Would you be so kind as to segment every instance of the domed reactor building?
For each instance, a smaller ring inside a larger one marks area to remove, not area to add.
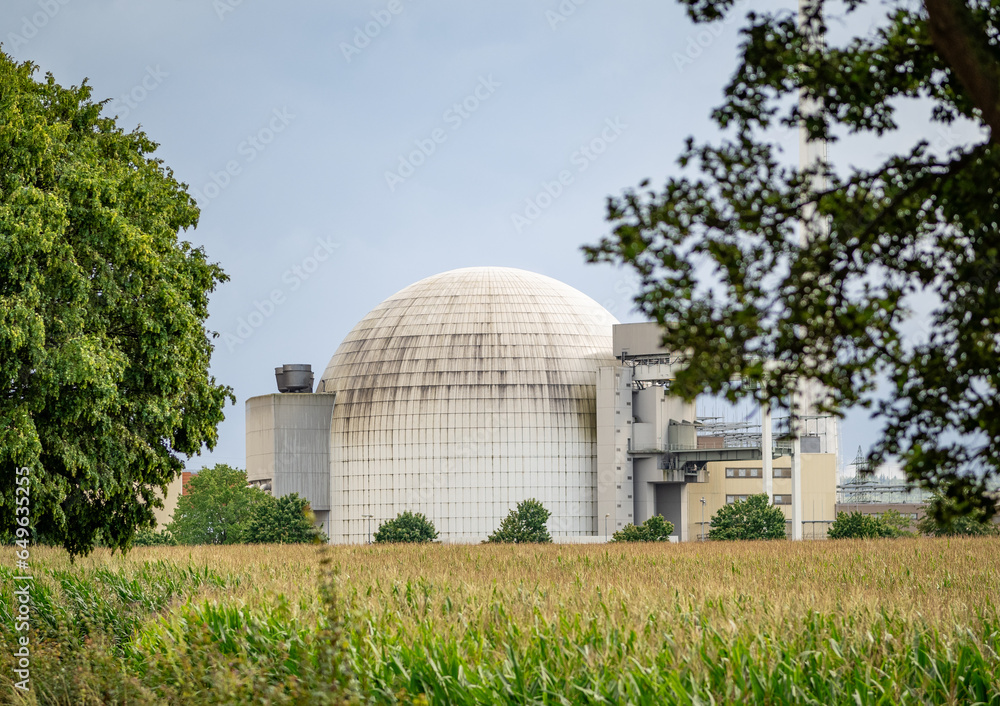
[[[708,480],[707,464],[728,452],[721,448],[683,456],[681,442],[698,449],[694,406],[666,395],[670,364],[655,324],[622,325],[598,303],[565,283],[523,270],[489,267],[454,270],[413,283],[377,306],[346,335],[315,386],[309,365],[286,365],[276,369],[279,392],[247,400],[247,468],[249,481],[279,496],[294,492],[308,498],[318,522],[334,543],[364,543],[379,523],[407,510],[426,514],[446,542],[477,542],[486,538],[519,501],[535,497],[552,513],[547,526],[556,541],[604,541],[608,532],[658,513],[675,522],[679,538],[687,538],[690,528],[686,485]],[[734,459],[761,459],[759,444],[725,456]]]

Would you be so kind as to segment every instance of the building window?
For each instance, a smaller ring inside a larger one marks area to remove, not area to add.
[[[775,494],[773,497],[773,505],[790,505],[792,501],[792,496],[789,494]]]
[[[773,468],[773,478],[791,478],[791,468]]]
[[[726,476],[727,478],[731,478],[735,477],[735,470],[737,469],[731,468],[726,468],[725,470]]]
[[[738,501],[743,502],[747,501],[748,496],[744,494],[745,495],[726,495],[726,504],[734,504]]]
[[[758,468],[726,468],[726,478],[735,478],[737,477],[742,478],[758,478],[762,477],[762,470]]]

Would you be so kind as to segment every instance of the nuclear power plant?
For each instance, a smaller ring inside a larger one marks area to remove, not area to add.
[[[629,523],[638,524],[658,513],[674,524],[678,541],[703,539],[711,516],[724,504],[767,490],[804,537],[825,535],[836,501],[836,419],[814,417],[796,442],[761,433],[760,424],[698,419],[695,405],[669,395],[673,367],[678,363],[656,323],[621,324],[593,299],[555,279],[517,269],[485,267],[449,271],[414,283],[379,304],[346,335],[317,382],[308,364],[283,365],[274,371],[279,392],[246,401],[248,479],[278,496],[296,492],[305,497],[332,543],[367,543],[371,527],[406,510],[426,514],[446,542],[478,542],[486,538],[519,501],[536,497],[552,514],[547,526],[556,542],[600,542]]]

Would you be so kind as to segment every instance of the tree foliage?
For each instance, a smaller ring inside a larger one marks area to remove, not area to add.
[[[276,498],[268,494],[256,504],[242,534],[244,543],[282,543],[286,544],[309,543],[322,543],[326,541],[325,534],[314,524],[314,516],[310,508],[308,500],[295,493]]]
[[[225,402],[233,394],[208,374],[212,345],[205,329],[209,293],[227,277],[200,249],[178,240],[178,233],[197,224],[198,210],[185,188],[153,154],[156,146],[142,131],[123,132],[111,118],[101,117],[102,103],[92,102],[90,86],[63,88],[51,77],[36,82],[32,63],[18,64],[0,52],[0,284],[0,532],[15,528],[14,468],[29,468],[31,479],[30,526],[76,555],[90,551],[99,532],[108,546],[125,549],[137,528],[154,526],[153,506],[162,506],[158,496],[183,469],[184,458],[214,446]]]
[[[438,533],[433,524],[424,514],[405,511],[395,517],[380,524],[373,538],[375,543],[415,543],[430,542],[438,538]]]
[[[612,536],[611,542],[653,542],[668,541],[674,530],[674,524],[667,521],[660,515],[654,515],[639,526],[628,524]]]
[[[932,536],[993,536],[1000,535],[1000,527],[989,518],[986,513],[978,509],[966,514],[960,514],[941,505],[952,505],[956,502],[942,493],[935,493],[929,500],[927,514],[917,524],[917,530],[922,534]]]
[[[710,540],[761,540],[786,538],[786,519],[781,509],[769,504],[767,494],[750,495],[745,501],[738,500],[734,503],[725,505],[712,517],[708,536]]]
[[[551,543],[552,539],[547,529],[546,524],[551,514],[537,499],[528,499],[518,503],[515,509],[511,510],[494,533],[489,536],[487,543]]]
[[[891,518],[886,518],[859,512],[840,512],[827,532],[829,539],[862,538],[895,538],[903,534],[898,522]]]
[[[257,510],[274,499],[266,492],[248,486],[246,472],[223,464],[218,464],[192,475],[185,489],[185,493],[179,497],[177,507],[167,529],[180,544],[192,545],[203,544],[237,544],[245,541],[247,528]]]
[[[820,410],[838,412],[853,406],[876,407],[884,424],[872,461],[898,455],[908,478],[926,487],[945,487],[954,504],[938,506],[941,511],[961,513],[975,507],[994,513],[986,479],[1000,474],[1000,193],[995,184],[1000,165],[1000,1],[888,0],[882,20],[873,27],[851,14],[866,3],[854,0],[836,6],[813,0],[802,24],[786,9],[746,14],[738,65],[712,118],[725,135],[716,144],[687,142],[678,163],[692,174],[668,179],[661,191],[644,182],[607,202],[612,233],[586,251],[589,260],[625,264],[640,275],[639,309],[666,329],[667,346],[684,355],[672,391],[688,399],[706,391],[779,402],[804,381],[815,381],[830,391]],[[803,171],[781,156],[777,127],[805,128],[810,139],[834,143],[845,133],[876,138],[898,133],[897,113],[918,101],[930,108],[925,135],[949,134],[952,122],[980,129],[980,137],[940,147],[922,138],[866,167],[833,166],[826,160]],[[716,21],[735,11],[733,0],[681,0],[696,23]],[[836,10],[842,26],[860,26],[864,32],[835,45],[824,42],[826,17]],[[914,302],[930,302],[929,335],[916,338],[905,334]],[[805,223],[808,237],[800,238],[796,225]]]

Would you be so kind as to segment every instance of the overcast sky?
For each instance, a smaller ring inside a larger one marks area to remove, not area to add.
[[[688,134],[707,139],[714,131],[708,117],[736,63],[737,22],[694,27],[676,2],[657,0],[508,0],[493,3],[449,0],[392,0],[282,3],[247,0],[175,0],[155,2],[92,0],[5,0],[0,8],[3,49],[19,60],[31,60],[65,86],[88,80],[97,99],[113,99],[107,110],[127,129],[140,125],[160,147],[156,153],[193,192],[203,208],[199,227],[181,236],[203,248],[232,278],[213,295],[209,328],[219,332],[212,373],[235,391],[237,405],[228,407],[216,451],[189,460],[190,469],[220,461],[245,468],[244,405],[247,398],[276,390],[272,368],[283,363],[310,363],[319,376],[342,338],[376,304],[416,280],[453,268],[484,265],[519,267],[557,278],[593,297],[623,322],[642,320],[632,310],[633,279],[610,265],[586,265],[579,248],[605,234],[605,198],[649,176],[656,185],[678,170],[674,162]],[[929,140],[946,140],[920,118],[896,140],[832,145],[829,156],[838,164],[862,164],[926,133]],[[846,461],[874,441],[877,428],[862,412],[850,415],[841,430]]]

